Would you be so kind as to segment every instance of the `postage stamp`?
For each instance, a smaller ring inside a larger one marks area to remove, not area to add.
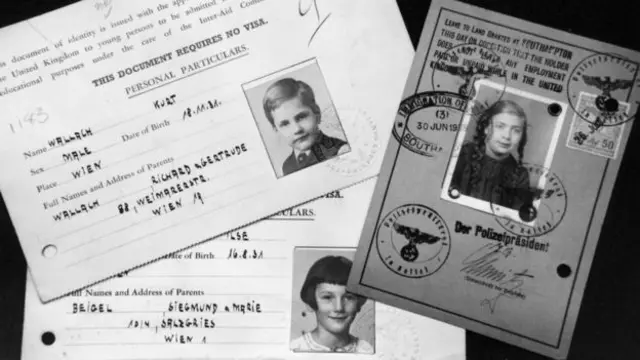
[[[583,92],[580,95],[577,105],[577,111],[574,115],[568,136],[566,146],[572,149],[580,150],[586,152],[596,155],[616,160],[621,140],[625,127],[625,122],[619,123],[619,126],[605,126],[603,119],[599,118],[600,114],[589,109],[596,109],[597,96]],[[625,114],[629,109],[629,103],[620,102],[621,114]]]

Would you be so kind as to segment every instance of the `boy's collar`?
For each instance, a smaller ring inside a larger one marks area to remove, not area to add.
[[[294,157],[297,163],[298,159],[298,158],[300,154],[305,154],[306,156],[310,156],[311,154],[311,148],[305,151],[300,151],[294,148],[293,151]],[[319,135],[312,147],[319,143],[321,143],[324,139],[325,135],[324,134],[321,130],[318,130]]]
[[[306,154],[304,155],[309,156],[311,152],[311,150],[310,149],[305,151],[298,151],[297,149],[293,149],[294,156],[296,160],[297,161],[301,153],[302,154]]]

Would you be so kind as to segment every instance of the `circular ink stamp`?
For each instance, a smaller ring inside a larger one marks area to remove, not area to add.
[[[343,129],[347,135],[347,139],[349,147],[348,151],[334,158],[327,161],[326,165],[334,172],[347,176],[353,176],[369,168],[374,162],[378,153],[381,149],[380,140],[376,124],[372,119],[364,110],[358,109],[342,108],[339,112],[341,118],[347,120],[342,123]]]
[[[387,267],[396,274],[409,278],[420,278],[428,276],[436,272],[445,262],[450,252],[450,233],[444,220],[434,210],[422,205],[410,204],[396,208],[384,217],[379,226],[376,233],[376,243],[379,256]]]
[[[379,343],[376,349],[377,358],[385,360],[409,360],[420,359],[421,349],[420,335],[412,319],[407,313],[383,304],[376,304],[379,308],[379,318],[380,322],[377,325],[377,337],[386,340]]]
[[[628,102],[634,90],[640,86],[640,80],[636,76],[638,64],[621,56],[610,54],[594,54],[580,61],[571,72],[567,89],[567,95],[570,105],[576,114],[586,121],[599,126],[613,126],[622,124],[635,118],[639,101],[633,104]]]
[[[407,98],[401,102],[392,132],[397,141],[405,148],[417,154],[431,158],[445,149],[437,143],[429,138],[433,137],[439,138],[442,132],[459,132],[460,123],[457,114],[463,112],[467,105],[467,99],[458,94],[441,91],[423,92]],[[424,111],[420,117],[416,117],[409,122],[411,115],[420,110]]]
[[[567,192],[559,176],[543,166],[524,163],[523,167],[529,172],[529,178],[533,177],[538,179],[537,186],[526,189],[510,189],[504,186],[500,186],[495,189],[490,203],[492,212],[496,217],[496,221],[507,231],[515,235],[527,237],[537,237],[542,236],[554,230],[562,221],[567,209]],[[500,204],[497,198],[506,198],[497,193],[508,196],[517,196],[525,200],[515,209]]]
[[[432,88],[436,91],[447,91],[456,93],[470,101],[465,112],[474,113],[481,111],[503,97],[507,85],[507,71],[499,55],[492,50],[475,44],[459,44],[438,55],[438,59],[431,63],[432,69]],[[497,95],[493,101],[489,100],[483,101],[475,98],[478,92],[475,87],[480,85],[480,80],[486,80],[495,85]]]

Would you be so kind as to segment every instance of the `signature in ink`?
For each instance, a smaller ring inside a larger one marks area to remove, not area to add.
[[[462,262],[464,266],[460,271],[464,273],[493,281],[501,281],[508,276],[504,271],[498,269],[493,265],[498,261],[503,260],[509,257],[513,251],[512,247],[508,247],[502,243],[498,242],[496,243],[490,243],[483,246],[465,258]]]
[[[315,11],[317,22],[317,26],[309,39],[308,46],[310,46],[313,40],[320,29],[330,16],[332,13],[328,13],[326,16],[322,17],[320,11],[318,7],[317,0],[299,0],[299,16],[304,17],[310,13],[313,7]]]
[[[498,288],[499,294],[492,298],[482,300],[481,307],[487,306],[492,314],[494,313],[499,299],[504,297],[509,298],[524,298],[524,295],[518,291],[524,284],[527,278],[534,278],[533,274],[530,274],[528,269],[523,269],[525,270],[513,273],[509,279],[500,283]]]
[[[112,11],[113,5],[113,0],[96,0],[94,4],[95,9],[98,11],[103,11],[104,13],[104,18],[107,19],[110,15]]]
[[[525,279],[534,277],[527,269],[519,271],[515,271],[498,266],[500,262],[512,256],[513,248],[502,243],[498,242],[484,245],[465,258],[462,262],[464,266],[460,271],[468,275],[490,281],[485,284],[499,293],[495,296],[481,301],[481,307],[488,307],[491,313],[494,313],[499,299],[504,297],[509,298],[523,298],[524,296],[519,290],[524,284]]]

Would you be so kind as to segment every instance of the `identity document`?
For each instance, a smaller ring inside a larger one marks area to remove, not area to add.
[[[348,275],[374,184],[372,179],[359,185],[331,193],[318,200],[280,212],[268,219],[224,235],[220,238],[168,256],[164,259],[148,266],[125,273],[120,277],[74,293],[64,298],[44,304],[39,301],[31,281],[27,284],[22,360],[47,360],[244,359],[320,359],[389,360],[404,359],[465,360],[465,333],[463,329],[345,292]],[[329,329],[336,335],[333,342],[317,334]]]
[[[384,1],[241,0],[87,0],[0,30],[0,109],[3,115],[0,125],[0,187],[41,299],[47,301],[220,234],[378,174],[391,124],[414,53],[395,1]]]
[[[621,160],[638,108],[640,93],[638,75],[640,54],[457,2],[434,1],[430,10],[395,122],[349,281],[350,289],[362,295],[469,329],[559,359],[567,355],[587,277]]]

